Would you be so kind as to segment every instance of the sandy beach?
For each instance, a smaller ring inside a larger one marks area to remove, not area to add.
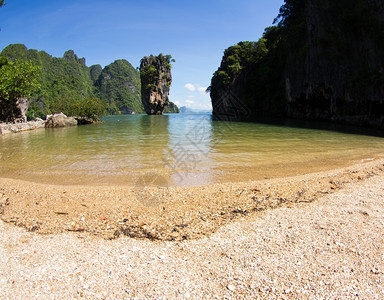
[[[218,184],[209,186],[164,188],[159,186],[109,187],[52,186],[9,179],[0,179],[1,240],[0,295],[4,298],[114,298],[246,298],[250,297],[303,298],[384,298],[384,235],[384,159],[376,159],[342,169],[293,177],[251,182]]]

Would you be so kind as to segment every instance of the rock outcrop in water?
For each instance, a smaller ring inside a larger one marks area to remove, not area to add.
[[[45,128],[46,121],[45,121],[41,119],[35,119],[37,120],[27,122],[17,123],[0,123],[0,136],[3,135],[20,132],[33,130],[43,128]]]
[[[78,124],[77,120],[73,117],[67,117],[65,114],[61,113],[55,113],[57,114],[49,115],[47,117],[47,121],[46,119],[45,127],[49,128],[53,128],[64,127],[74,126],[78,125]]]
[[[245,42],[231,47],[226,50],[220,67],[212,79],[211,88],[211,95],[214,114],[220,117],[232,116],[242,120],[248,120],[261,116],[266,117],[277,116],[351,124],[368,127],[384,128],[384,2],[377,0],[342,0],[338,1],[326,0],[321,1],[309,0],[286,0],[280,12],[278,26],[267,28],[262,39],[255,43]]]
[[[289,116],[297,118],[328,120],[366,126],[384,128],[384,44],[383,40],[384,28],[384,1],[373,0],[367,1],[360,0],[348,1],[341,1],[323,0],[320,4],[317,0],[306,1],[303,13],[305,17],[305,41],[307,45],[303,54],[293,54],[294,48],[292,44],[290,54],[287,58],[285,78],[286,82],[287,112]],[[289,22],[295,25],[295,21],[291,20]]]
[[[141,87],[141,95],[144,108],[147,114],[152,115],[159,115],[163,114],[165,107],[169,105],[169,99],[168,97],[172,80],[171,71],[171,55],[165,55],[160,54],[159,56],[154,56],[144,57],[141,61],[140,67]]]
[[[43,120],[37,117],[34,121],[22,122],[0,123],[0,136],[8,134],[21,132],[44,128],[54,128],[67,127],[79,125],[91,124],[95,123],[95,120],[84,117],[68,117],[62,113],[57,113],[46,116],[46,120]]]

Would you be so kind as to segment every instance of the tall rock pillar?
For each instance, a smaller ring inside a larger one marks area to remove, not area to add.
[[[164,108],[169,105],[169,93],[172,80],[171,71],[171,56],[159,54],[158,56],[151,56],[142,58],[140,66],[141,88],[142,103],[147,114],[152,115],[159,115],[163,114]]]

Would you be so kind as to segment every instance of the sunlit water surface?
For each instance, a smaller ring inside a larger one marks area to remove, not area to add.
[[[174,114],[162,116],[130,115],[105,117],[105,123],[70,128],[38,130],[0,137],[0,176],[37,182],[71,185],[120,185],[124,184],[135,185],[144,177],[149,178],[159,177],[168,185],[198,185],[233,181],[233,182],[295,175],[326,170],[380,157],[383,153],[384,139],[380,137],[323,130],[253,123],[219,122],[212,120],[210,115],[186,114]]]

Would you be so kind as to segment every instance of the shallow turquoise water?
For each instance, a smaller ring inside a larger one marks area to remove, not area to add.
[[[210,115],[173,114],[161,116],[133,115],[112,116],[106,117],[104,123],[70,128],[38,130],[0,137],[0,176],[47,183],[62,184],[116,185],[125,184],[135,184],[144,175],[150,173],[159,175],[170,185],[195,185],[219,182],[251,180],[274,177],[294,175],[330,169],[381,156],[384,148],[384,138],[360,134],[350,134],[323,130],[251,123],[218,122],[212,120]]]

